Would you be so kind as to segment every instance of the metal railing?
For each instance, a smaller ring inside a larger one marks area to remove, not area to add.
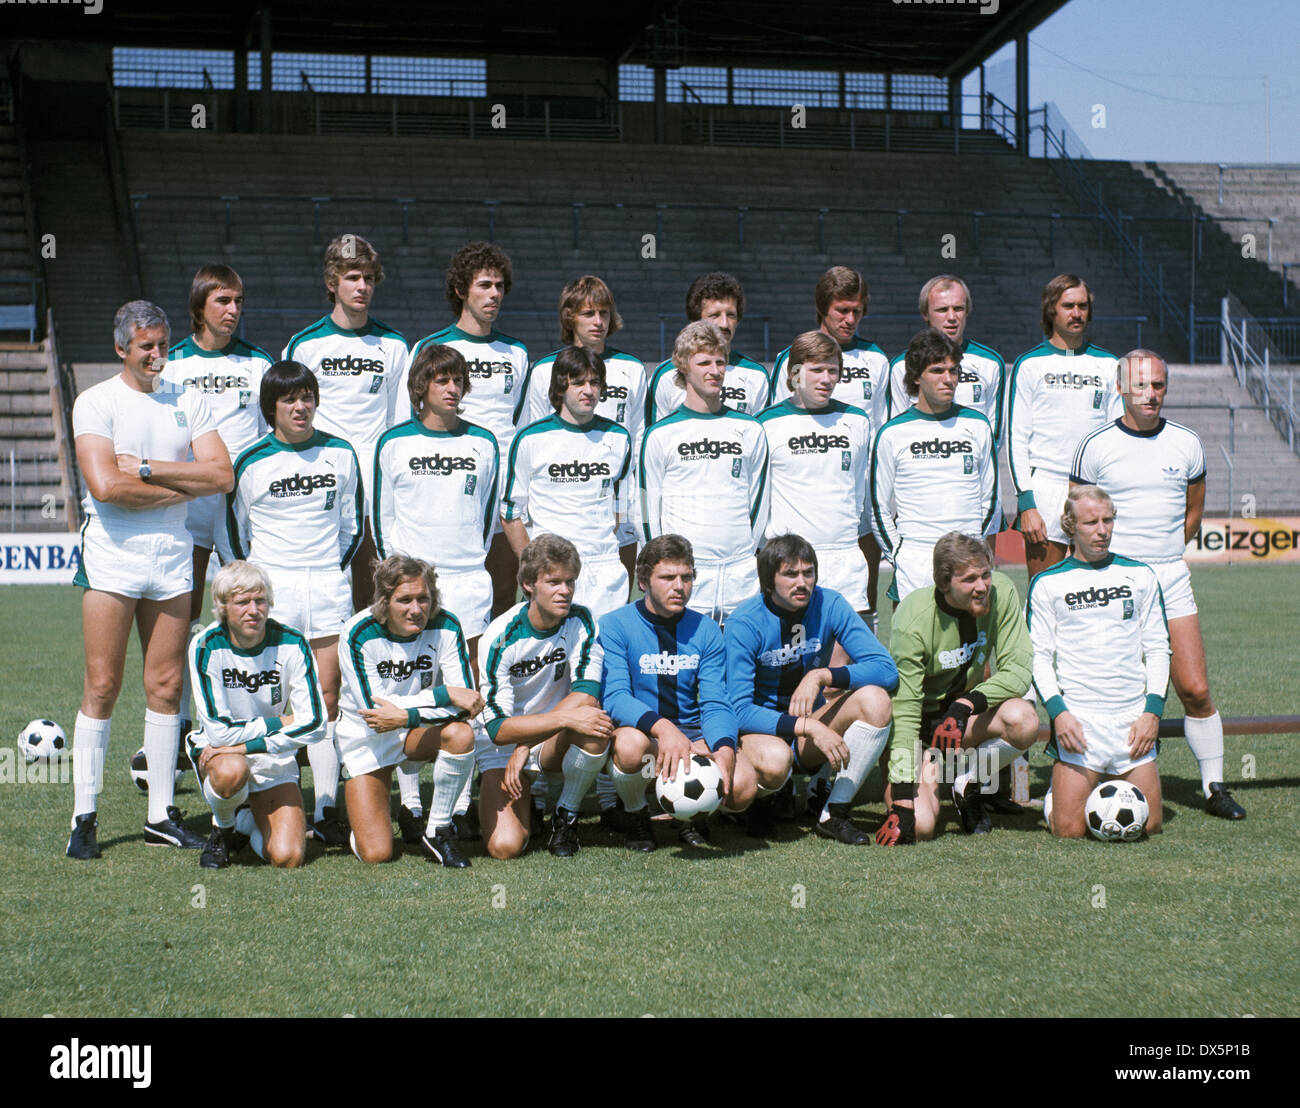
[[[1289,450],[1300,455],[1300,438],[1297,434],[1297,416],[1294,393],[1295,373],[1285,374],[1285,401],[1276,393],[1282,390],[1274,384],[1271,365],[1274,353],[1274,346],[1267,333],[1232,297],[1224,297],[1221,305],[1220,336],[1223,362],[1231,365],[1238,381],[1262,407],[1265,415],[1286,440]]]

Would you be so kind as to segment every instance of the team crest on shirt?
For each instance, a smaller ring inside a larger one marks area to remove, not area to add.
[[[507,395],[511,393],[513,388],[513,373],[506,373],[504,376],[504,383],[503,392]]]
[[[963,463],[963,474],[972,474],[974,471],[974,458],[970,455],[963,455],[962,461]]]
[[[368,391],[372,394],[378,393],[383,384],[383,376],[379,373],[375,373],[372,378],[372,383]]]
[[[466,478],[464,490],[464,494],[468,496],[473,496],[476,486],[477,474],[469,474]]]
[[[1103,398],[1103,393],[1100,389],[1095,391],[1092,405],[1093,409],[1100,410],[1102,406]]]
[[[742,464],[742,460],[738,458],[732,461],[731,474],[733,478],[738,478],[741,476]]]
[[[848,471],[851,469],[852,459],[852,450],[845,450],[841,452],[841,467],[842,471]]]
[[[239,390],[239,396],[238,405],[241,409],[247,407],[251,400],[251,390]]]
[[[337,490],[332,489],[327,493],[324,508],[325,511],[329,511],[333,509]]]
[[[617,405],[616,414],[616,421],[621,424],[626,422],[626,402],[621,402]]]
[[[178,426],[184,428],[188,426],[186,416],[184,412],[180,410],[174,410],[174,417]]]
[[[972,386],[972,401],[977,403],[981,400],[982,394],[982,383],[977,383]]]
[[[282,686],[277,684],[272,690],[271,694],[270,703],[273,705],[279,704],[282,700],[283,692]]]
[[[1131,599],[1124,599],[1123,604],[1123,619],[1127,620],[1132,618],[1134,613],[1134,601]]]
[[[433,681],[433,675],[432,671],[423,671],[420,676],[420,685],[421,689],[428,689],[432,687]]]

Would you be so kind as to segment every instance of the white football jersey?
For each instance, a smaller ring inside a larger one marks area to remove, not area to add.
[[[1161,562],[1181,559],[1185,546],[1186,499],[1188,486],[1205,480],[1206,470],[1204,452],[1198,435],[1188,427],[1162,419],[1150,432],[1136,431],[1117,419],[1085,437],[1076,452],[1071,472],[1071,482],[1098,485],[1112,497],[1116,511],[1111,549],[1133,559]]]
[[[1071,557],[1035,576],[1029,587],[1027,618],[1034,650],[1033,677],[1039,698],[1052,717],[1074,705],[1089,708],[1125,706],[1146,697],[1148,710],[1161,715],[1169,677],[1170,648],[1162,594],[1153,569],[1141,562],[1112,554],[1094,565]]]
[[[439,569],[482,569],[496,519],[499,457],[495,438],[485,429],[462,420],[456,432],[433,431],[414,418],[391,429],[382,437],[376,450],[372,529],[381,559],[398,552],[432,561]]]
[[[76,398],[73,409],[74,438],[92,434],[110,440],[115,454],[128,454],[144,460],[190,461],[192,442],[218,429],[205,397],[198,391],[181,389],[159,378],[155,391],[145,394],[132,388],[118,375],[91,387]],[[186,525],[188,501],[153,508],[127,508],[99,501],[87,490],[82,502],[84,516],[97,518],[111,537],[119,529],[125,534],[159,533],[188,541]]]
[[[833,400],[823,409],[802,409],[789,400],[768,408],[757,417],[768,440],[770,511],[765,534],[768,539],[784,533],[795,533],[807,539],[815,548],[848,546],[870,530],[870,517],[866,510],[866,485],[872,433],[870,418],[861,409]]]
[[[766,407],[769,401],[770,388],[767,372],[761,364],[733,349],[729,354],[723,382],[722,399],[724,406],[738,412],[755,415]],[[670,359],[657,366],[647,387],[645,425],[647,427],[677,411],[685,399],[685,387],[676,382],[676,368]]]
[[[536,630],[528,618],[529,602],[525,600],[494,619],[484,634],[479,656],[486,660],[483,667],[485,709],[482,717],[490,737],[494,738],[504,721],[512,716],[542,714],[553,709],[571,692],[581,692],[599,698],[603,668],[603,652],[598,642],[595,622],[585,606],[572,605],[569,616],[551,631]]]
[[[847,345],[842,346],[843,366],[841,377],[832,394],[833,399],[865,411],[871,417],[873,430],[881,427],[889,418],[888,401],[889,360],[883,350],[875,344],[855,335]],[[792,391],[785,381],[790,347],[778,354],[773,370],[771,394],[773,403],[784,401],[792,395]]]
[[[361,330],[340,328],[328,315],[294,336],[284,350],[283,359],[301,362],[316,375],[321,395],[315,422],[318,429],[342,438],[368,455],[383,432],[406,414],[404,395],[398,393],[404,384],[408,358],[407,342],[401,334],[372,317]]]
[[[1029,479],[1032,471],[1041,470],[1061,480],[1067,479],[1074,454],[1082,438],[1121,413],[1122,403],[1115,389],[1118,364],[1116,357],[1089,343],[1077,351],[1063,350],[1046,341],[1016,359],[1008,383],[1007,432],[1011,478],[1018,498],[1016,512],[1022,512],[1035,505]]]
[[[413,349],[411,360],[428,344],[444,345],[456,349],[466,359],[472,386],[461,402],[461,414],[465,419],[486,429],[495,436],[504,468],[516,427],[517,412],[525,395],[529,356],[526,346],[518,340],[494,330],[486,337],[472,336],[454,324],[420,340]],[[403,397],[407,393],[403,383]]]
[[[346,569],[359,542],[364,514],[364,503],[356,456],[348,442],[317,429],[312,437],[302,444],[288,444],[269,434],[241,455],[235,464],[235,486],[227,497],[226,524],[233,556],[275,569],[311,569],[335,566]]]
[[[606,385],[594,413],[625,427],[635,445],[644,424],[647,384],[644,364],[631,355],[607,346],[601,356],[606,366]],[[538,360],[529,371],[516,422],[520,428],[555,414],[549,398],[553,362],[560,351],[555,351]]]
[[[341,680],[337,734],[340,743],[364,741],[376,735],[360,715],[360,710],[374,708],[379,697],[408,712],[407,728],[452,720],[463,713],[450,702],[448,687],[474,688],[467,650],[461,627],[453,613],[442,611],[433,616],[423,631],[411,637],[395,637],[368,607],[351,618],[338,645]]]
[[[1003,407],[1005,391],[1005,363],[997,351],[970,340],[964,340],[958,380],[953,403],[981,412],[989,421],[993,429],[996,442],[1001,446],[1003,430]],[[895,357],[890,364],[889,418],[903,413],[915,404],[917,398],[908,396],[904,385],[905,357],[904,353]]]
[[[619,545],[616,533],[618,518],[629,514],[628,480],[631,461],[631,439],[625,427],[598,415],[584,426],[573,425],[555,414],[519,430],[512,445],[502,504],[502,519],[525,521],[530,539],[543,532],[569,538],[583,559],[617,556]]]
[[[162,373],[163,379],[180,388],[200,392],[205,397],[232,462],[268,430],[259,405],[260,387],[263,374],[275,360],[264,350],[235,337],[220,351],[204,351],[190,336],[169,350],[167,364]]]
[[[263,643],[253,651],[235,647],[224,626],[214,621],[193,638],[188,649],[191,682],[194,690],[199,729],[191,741],[195,748],[248,744],[246,753],[287,753],[323,735],[325,712],[311,648],[302,634],[269,618]],[[280,720],[288,713],[294,718],[286,727]]]
[[[955,404],[944,417],[924,413],[914,407],[885,424],[873,443],[870,476],[874,530],[882,549],[892,557],[901,539],[932,547],[943,535],[953,530],[978,537],[990,532],[996,504],[997,464],[992,428],[983,415]]]
[[[643,543],[661,534],[678,533],[690,540],[697,560],[721,561],[753,554],[761,544],[769,510],[767,437],[756,419],[725,407],[716,413],[702,413],[683,407],[647,429],[643,437],[637,474],[639,487],[641,536]]]

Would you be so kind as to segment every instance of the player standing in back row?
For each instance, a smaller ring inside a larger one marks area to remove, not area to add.
[[[1224,782],[1224,750],[1222,720],[1210,697],[1205,652],[1188,568],[1182,557],[1184,548],[1200,527],[1205,497],[1205,458],[1197,433],[1160,415],[1167,393],[1168,371],[1162,358],[1148,350],[1134,350],[1120,359],[1117,387],[1123,402],[1123,415],[1083,439],[1076,453],[1070,476],[1071,486],[1096,485],[1106,489],[1115,501],[1116,517],[1111,545],[1118,552],[1149,564],[1161,583],[1172,653],[1171,678],[1186,713],[1184,732],[1199,765],[1207,812],[1229,820],[1245,818],[1245,810],[1233,799]]]
[[[403,383],[408,363],[408,346],[401,334],[369,315],[370,302],[384,275],[379,253],[361,236],[347,234],[334,239],[326,249],[323,266],[324,281],[333,307],[329,315],[295,335],[284,349],[283,359],[303,364],[316,375],[320,396],[316,421],[320,431],[344,440],[356,450],[366,510],[356,554],[359,566],[369,567],[376,553],[368,519],[372,488],[374,450],[381,435],[396,421],[406,418]],[[370,603],[372,582],[364,568],[352,581],[352,606],[358,610]]]
[[[512,287],[511,259],[499,248],[486,242],[469,242],[452,255],[446,274],[445,295],[458,321],[419,341],[412,356],[431,343],[446,345],[460,352],[467,364],[474,388],[464,397],[462,414],[471,422],[487,429],[496,438],[501,464],[499,492],[503,492],[504,474],[515,432],[519,402],[526,380],[529,358],[525,344],[495,329],[504,299]],[[493,584],[492,617],[513,606],[516,594],[517,558],[496,520],[486,565]]]
[[[1025,539],[1027,567],[1031,578],[1064,558],[1068,540],[1059,521],[1069,485],[1070,464],[1081,438],[1108,421],[1119,406],[1111,386],[1118,365],[1114,355],[1086,341],[1085,334],[1093,313],[1093,296],[1087,285],[1075,275],[1065,274],[1053,278],[1043,289],[1041,323],[1046,341],[1016,359],[1008,386],[1007,432],[1010,452],[1010,472],[1017,499],[1018,527]]]

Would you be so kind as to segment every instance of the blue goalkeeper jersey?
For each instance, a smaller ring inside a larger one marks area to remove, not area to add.
[[[849,666],[831,668],[831,688],[852,689],[874,684],[893,694],[899,685],[898,671],[891,656],[840,593],[815,586],[808,606],[798,613],[780,609],[766,593],[751,598],[739,606],[727,621],[725,633],[728,690],[741,732],[794,737],[796,717],[788,714],[789,699],[808,670],[826,667],[837,641],[853,661]]]
[[[599,621],[599,639],[605,658],[601,695],[602,705],[617,725],[635,727],[647,734],[660,719],[669,719],[691,738],[703,737],[710,750],[737,745],[737,722],[728,699],[723,635],[714,621],[689,608],[679,617],[660,617],[650,612],[642,599],[603,615]]]

